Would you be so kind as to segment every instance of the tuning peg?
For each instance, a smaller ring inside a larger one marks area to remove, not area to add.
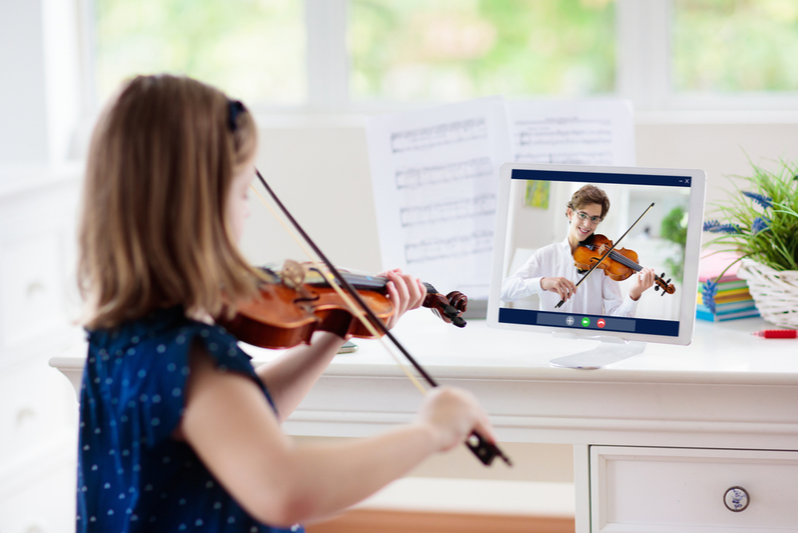
[[[654,289],[657,293],[659,289],[659,285],[657,283],[654,287]]]
[[[662,274],[659,276],[663,279],[665,277],[665,273],[663,271]]]

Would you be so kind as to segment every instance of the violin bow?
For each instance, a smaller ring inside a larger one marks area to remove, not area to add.
[[[430,386],[435,387],[440,386],[394,336],[385,325],[366,304],[357,291],[346,279],[312,240],[280,200],[258,170],[256,168],[256,175],[275,203],[305,241],[322,261],[340,284],[357,304],[369,320],[368,322],[359,312],[354,315],[370,330],[376,329],[390,340]],[[489,442],[477,432],[473,431],[465,444],[484,465],[490,465],[496,457],[500,457],[508,466],[513,465],[510,460],[497,445]],[[335,284],[330,285],[335,288]]]
[[[656,203],[652,202],[637,219],[623,234],[609,249],[584,275],[575,285],[576,289],[620,243],[622,240]],[[562,298],[554,308],[558,309],[566,302]]]

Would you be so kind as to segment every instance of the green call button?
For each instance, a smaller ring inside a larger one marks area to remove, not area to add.
[[[589,327],[591,322],[590,318],[586,317],[585,316],[582,320],[582,326],[585,327]]]

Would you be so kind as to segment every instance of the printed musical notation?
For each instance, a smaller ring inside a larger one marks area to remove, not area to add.
[[[469,179],[491,177],[493,171],[491,158],[483,157],[464,161],[419,168],[410,168],[398,170],[395,175],[397,188],[400,189],[445,183]]]
[[[470,198],[434,203],[421,206],[403,207],[400,211],[401,225],[405,227],[443,222],[461,219],[473,218],[477,216],[493,216],[496,211],[496,194],[487,193]]]
[[[451,258],[459,258],[492,251],[494,235],[492,231],[481,231],[469,234],[452,236],[447,238],[432,238],[405,245],[406,260],[410,264],[421,262]]]
[[[497,175],[501,164],[511,159],[511,143],[502,99],[494,97],[391,116],[375,117],[369,120],[367,130],[382,259],[385,268],[400,267],[433,284],[451,287],[455,290],[465,286],[471,287],[470,298],[484,299],[488,294],[496,201]]]
[[[508,104],[513,123],[514,161],[536,163],[605,165],[634,166],[633,137],[633,114],[629,104],[623,101],[566,101],[562,102],[517,102]]]
[[[515,153],[514,162],[563,164],[613,165],[613,152],[608,149],[603,151],[579,151],[555,153],[551,151],[545,152],[528,151]]]
[[[392,133],[390,139],[391,148],[393,153],[398,153],[416,150],[427,150],[445,145],[475,140],[484,139],[488,136],[488,130],[486,119],[481,117],[426,127]]]
[[[583,120],[576,117],[528,121],[516,121],[514,134],[517,148],[514,161],[538,163],[611,165],[613,161],[613,152],[609,149],[613,141],[611,119]]]

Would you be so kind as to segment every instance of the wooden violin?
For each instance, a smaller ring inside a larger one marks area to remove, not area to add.
[[[635,271],[640,271],[642,267],[637,263],[638,257],[634,251],[623,249],[615,249],[625,237],[656,203],[651,203],[637,219],[623,234],[615,243],[601,235],[593,235],[581,242],[573,255],[577,267],[586,273],[575,285],[576,289],[597,268],[603,269],[613,280],[615,276],[624,276],[617,280],[626,279]],[[667,293],[671,294],[675,292],[674,286],[670,284],[671,280],[663,281],[663,272],[660,277],[656,275],[656,291],[660,286],[663,290],[662,296]],[[556,304],[555,309],[559,308],[566,302],[562,299]],[[580,252],[580,259],[578,255],[582,247],[588,248],[590,252]],[[607,269],[613,262],[620,266],[611,266],[611,270]],[[583,246],[587,241],[591,241],[588,246]]]
[[[575,265],[581,271],[591,270],[594,265],[604,257],[603,261],[597,264],[597,268],[602,269],[606,275],[615,281],[622,281],[629,278],[635,272],[639,272],[642,268],[638,263],[638,255],[635,251],[624,248],[613,249],[614,243],[604,235],[594,234],[580,243],[573,254]],[[675,293],[675,287],[670,283],[672,279],[664,281],[662,272],[661,276],[655,275],[655,281],[656,285],[655,290],[662,289],[662,295]]]
[[[265,348],[287,348],[310,342],[312,334],[316,331],[331,332],[343,338],[375,338],[351,311],[323,274],[315,268],[306,270],[300,263],[288,262],[280,274],[268,268],[261,268],[265,281],[259,286],[259,297],[238,306],[236,316],[229,320],[221,316],[217,321],[243,342]],[[343,272],[343,276],[356,290],[375,315],[384,323],[394,314],[394,306],[386,296],[388,279],[380,276],[367,276]],[[434,310],[442,319],[459,327],[464,327],[467,323],[461,316],[467,308],[468,298],[460,292],[453,291],[445,297],[429,284],[425,283],[427,291],[423,306]]]

